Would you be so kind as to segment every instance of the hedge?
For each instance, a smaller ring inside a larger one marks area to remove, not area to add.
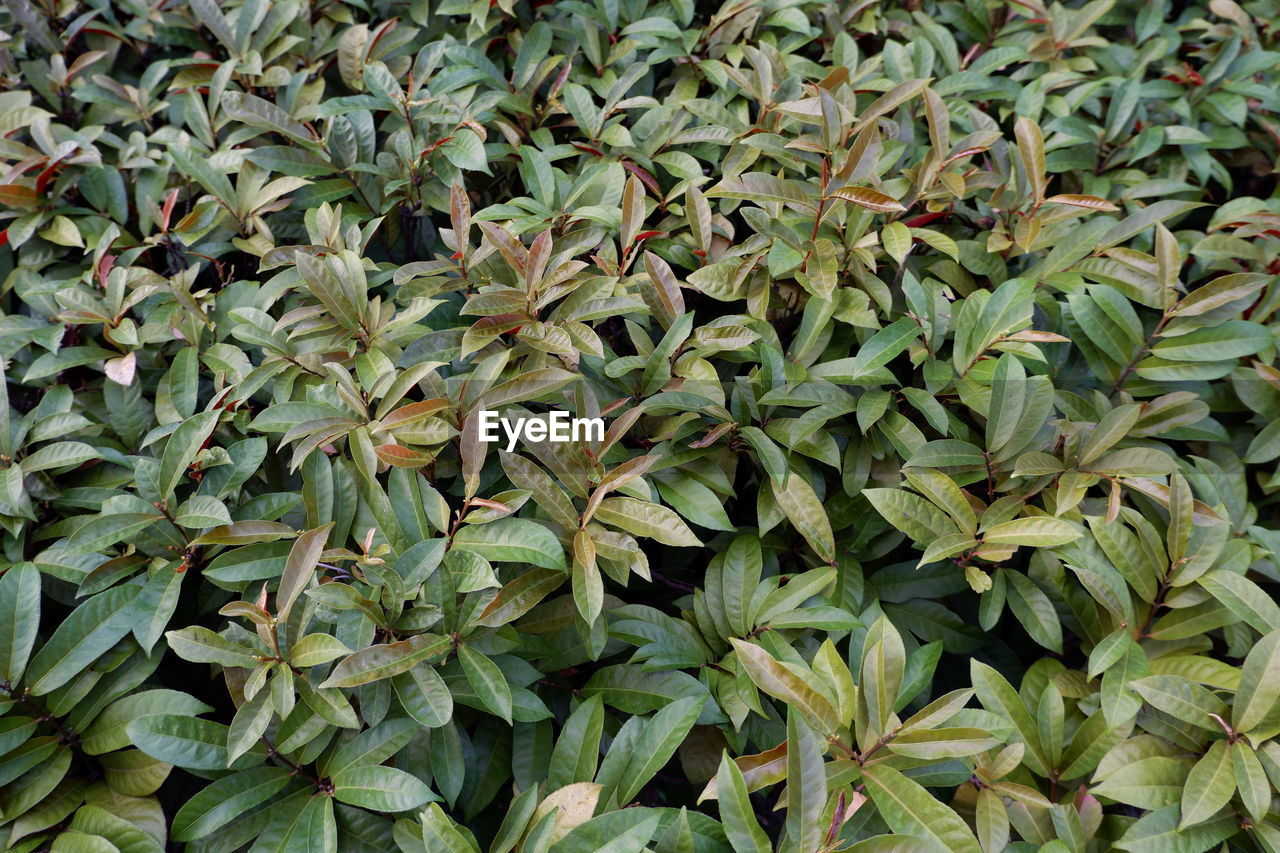
[[[679,853],[1280,851],[1280,514],[1280,276],[1280,58],[1275,0],[1054,0],[724,0],[3,0],[0,50],[0,848],[17,853]]]

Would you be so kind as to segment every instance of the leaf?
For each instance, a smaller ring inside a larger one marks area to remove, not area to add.
[[[1102,783],[1091,788],[1091,794],[1144,809],[1159,809],[1179,802],[1185,790],[1189,768],[1187,761],[1165,756],[1152,756],[1137,761],[1122,768],[1107,777]]]
[[[766,173],[758,172],[748,172],[737,176],[725,178],[705,193],[706,198],[725,198],[750,200],[757,203],[764,202],[778,202],[787,203],[802,209],[817,210],[816,195],[811,197],[810,187],[803,182],[785,180]],[[870,191],[877,197],[882,197],[881,193]]]
[[[775,500],[796,529],[820,558],[829,563],[833,563],[835,559],[834,534],[826,511],[809,482],[798,473],[792,472],[783,484],[770,480],[770,486]]]
[[[307,127],[294,119],[284,110],[275,104],[252,94],[230,91],[223,93],[221,104],[224,112],[228,117],[252,126],[273,130],[305,146],[313,146],[318,142]]]
[[[601,501],[595,515],[596,520],[619,528],[634,535],[650,538],[663,544],[679,547],[690,547],[702,544],[685,522],[669,508],[656,504],[627,497],[610,497]]]
[[[438,655],[446,654],[452,647],[449,637],[433,634],[419,634],[397,642],[373,645],[359,650],[340,661],[329,676],[319,687],[324,688],[352,687],[399,675],[412,669],[418,664]]]
[[[892,768],[879,764],[872,766],[864,766],[862,771],[867,790],[880,813],[893,832],[929,839],[936,843],[940,849],[960,853],[982,853],[977,840],[959,815],[935,799],[921,786]]]
[[[1252,298],[1266,283],[1266,277],[1255,273],[1238,273],[1221,276],[1191,291],[1179,301],[1174,310],[1179,317],[1199,316],[1232,303]]]
[[[771,853],[772,846],[756,818],[742,774],[727,752],[722,755],[716,778],[718,782],[717,793],[722,824],[734,853]]]
[[[1000,741],[981,729],[951,727],[900,734],[892,740],[889,747],[892,752],[909,757],[932,760],[973,755],[998,745]]]
[[[985,709],[1004,717],[1012,723],[1017,733],[1017,739],[1026,745],[1024,762],[1032,771],[1041,775],[1047,775],[1049,768],[1040,739],[1038,729],[1020,696],[999,673],[987,665],[975,660],[971,664],[971,677],[976,694]]]
[[[603,702],[599,696],[593,696],[586,699],[570,714],[561,731],[550,757],[547,786],[552,789],[558,789],[575,782],[586,782],[595,777],[604,720]]]
[[[1114,408],[1101,418],[1081,448],[1078,458],[1080,466],[1088,465],[1128,435],[1141,417],[1142,408],[1134,403]]]
[[[182,504],[174,513],[173,523],[183,527],[199,529],[232,524],[232,519],[225,504],[215,498],[205,495],[194,495]]]
[[[314,572],[333,524],[329,524],[304,532],[295,540],[287,557],[276,596],[276,606],[279,619],[284,619],[287,615],[298,597],[314,581]]]
[[[1264,635],[1280,629],[1280,606],[1260,587],[1245,576],[1226,569],[1214,569],[1195,580],[1218,601],[1222,603],[1248,625]]]
[[[905,211],[906,209],[899,201],[888,195],[879,191],[863,187],[850,187],[836,190],[832,192],[831,197],[847,201],[864,208],[881,213],[888,213]]]
[[[700,698],[686,697],[677,699],[664,707],[645,723],[643,730],[636,740],[629,760],[622,776],[623,781],[613,799],[619,804],[630,803],[643,786],[648,783],[671,758],[683,742],[701,713],[704,702]]]
[[[428,802],[439,799],[426,784],[407,772],[389,767],[376,765],[348,767],[332,775],[333,797],[340,801],[364,808],[386,812],[400,812],[416,808]]]
[[[653,252],[645,251],[643,257],[645,269],[649,279],[649,287],[640,292],[646,303],[665,328],[669,328],[677,317],[685,313],[685,305],[679,284],[667,262]]]
[[[173,818],[172,831],[173,838],[178,841],[194,841],[204,837],[239,817],[285,788],[292,777],[284,768],[269,766],[248,769],[214,781],[185,803]]]
[[[821,845],[823,837],[822,816],[827,797],[827,784],[822,755],[816,735],[799,714],[788,711],[787,717],[787,761],[786,816],[785,827],[787,838],[797,849],[816,850]]]
[[[865,489],[861,492],[884,519],[917,542],[922,543],[957,535],[964,535],[947,515],[922,497],[900,489]]]
[[[735,638],[730,638],[730,642],[737,654],[739,661],[757,687],[800,712],[815,730],[823,735],[835,732],[839,727],[839,716],[833,704],[799,673],[773,657],[759,645]]]
[[[32,563],[25,562],[13,565],[0,578],[0,679],[11,685],[21,682],[33,649],[40,621],[41,601],[41,575]]]
[[[1044,204],[1058,204],[1100,211],[1114,212],[1120,210],[1116,205],[1102,198],[1096,196],[1080,194],[1057,194],[1044,199]]]
[[[304,668],[324,664],[344,655],[350,654],[351,650],[343,643],[330,635],[322,633],[313,633],[300,638],[289,650],[289,659],[293,665]]]
[[[486,708],[510,724],[512,720],[512,697],[511,688],[502,672],[490,658],[466,645],[462,645],[457,648],[459,660],[468,681]]]
[[[123,696],[110,704],[83,733],[81,746],[88,755],[99,755],[130,746],[130,740],[126,730],[132,720],[148,715],[165,714],[195,715],[212,711],[213,709],[185,693],[166,689],[153,689]]]
[[[88,599],[75,608],[60,624],[31,660],[26,675],[27,688],[36,696],[44,695],[68,682],[131,631],[131,606],[137,590],[126,587],[115,587]]]
[[[32,473],[49,469],[77,466],[87,461],[101,458],[101,452],[83,442],[62,441],[46,445],[25,457],[22,461],[22,469],[24,473]]]
[[[1218,812],[1230,801],[1236,790],[1231,755],[1226,741],[1219,740],[1214,742],[1205,754],[1190,771],[1181,799],[1181,819],[1178,826],[1179,830],[1204,822]]]
[[[218,664],[224,666],[251,669],[259,663],[254,649],[226,639],[203,626],[193,626],[186,629],[167,632],[165,636],[170,648],[183,659],[194,662]]]
[[[563,548],[554,535],[545,527],[527,519],[508,517],[482,525],[468,525],[461,528],[453,539],[452,547],[472,551],[493,562],[511,562],[526,563],[549,569],[567,570]]]
[[[452,695],[444,681],[433,666],[422,664],[414,666],[406,672],[392,677],[392,683],[401,704],[413,719],[422,725],[431,728],[438,728],[445,725],[451,720],[454,706]]]
[[[540,820],[550,814],[555,813],[553,829],[547,837],[552,844],[561,839],[573,829],[590,819],[595,812],[603,786],[593,782],[577,782],[554,790],[539,803],[530,821],[531,825],[537,825]]]
[[[210,194],[226,203],[230,204],[235,198],[235,193],[227,176],[209,163],[205,158],[193,156],[180,145],[175,145],[167,150],[169,155],[184,175],[193,179],[203,187]],[[203,0],[209,5],[213,5],[213,0]]]
[[[1243,742],[1229,744],[1228,750],[1231,754],[1231,758],[1236,787],[1248,813],[1255,821],[1261,820],[1269,812],[1272,797],[1271,784],[1261,763],[1252,747]]]
[[[1036,123],[1026,116],[1019,116],[1015,124],[1015,133],[1019,158],[1022,168],[1022,176],[1038,202],[1043,200],[1046,182],[1046,173],[1045,146],[1042,131]]]
[[[1238,358],[1254,354],[1275,343],[1271,334],[1263,325],[1246,321],[1228,321],[1219,325],[1199,329],[1174,337],[1163,337],[1149,350],[1152,356],[1169,361],[1184,362],[1205,362]]]
[[[1131,682],[1130,687],[1143,697],[1146,702],[1184,722],[1211,731],[1221,731],[1220,726],[1212,719],[1212,715],[1224,715],[1227,711],[1226,704],[1205,688],[1186,679],[1171,675],[1154,675]]]
[[[460,169],[491,174],[488,165],[488,158],[484,150],[483,142],[475,132],[467,127],[459,130],[440,147],[440,151],[449,162]]]
[[[229,525],[221,526],[208,531],[190,542],[194,545],[216,544],[221,545],[241,545],[274,541],[284,538],[292,538],[295,534],[294,530],[286,524],[264,521],[237,521]]]
[[[477,853],[476,849],[449,818],[444,813],[437,804],[431,802],[421,814],[422,832],[422,840],[425,850],[443,853]]]
[[[1252,732],[1269,717],[1280,700],[1280,631],[1272,631],[1264,636],[1250,649],[1243,664],[1241,678],[1232,707],[1232,727],[1241,732]]]
[[[1173,805],[1146,814],[1128,828],[1114,846],[1130,853],[1189,853],[1209,850],[1237,832],[1239,828],[1238,821],[1230,816],[1224,816],[1183,830],[1178,827],[1179,817],[1179,806]]]
[[[903,264],[912,244],[912,238],[910,229],[900,222],[895,221],[887,224],[881,231],[881,242],[887,254],[899,264]]]
[[[228,767],[226,746],[228,727],[215,722],[194,717],[165,714],[156,714],[137,718],[128,723],[126,730],[130,741],[147,755],[169,764],[193,770],[224,770]],[[241,765],[252,765],[260,762],[266,752],[259,746],[232,765],[232,769],[241,769]]]
[[[886,365],[904,351],[919,336],[921,329],[915,322],[908,318],[903,318],[876,332],[859,350],[850,367],[850,373],[855,378],[868,375]]]
[[[565,572],[542,569],[535,569],[518,577],[502,587],[494,598],[477,617],[476,623],[490,627],[498,627],[509,623],[523,615],[565,581],[566,577]]]
[[[163,517],[160,513],[132,513],[118,512],[94,517],[79,527],[66,541],[67,548],[72,551],[83,552],[101,551],[119,542],[135,536]]]
[[[990,544],[1011,544],[1017,546],[1052,547],[1066,544],[1073,541],[1083,535],[1081,531],[1069,523],[1060,519],[1045,517],[1029,517],[1016,519],[998,524],[987,530],[982,536],[983,542]]]

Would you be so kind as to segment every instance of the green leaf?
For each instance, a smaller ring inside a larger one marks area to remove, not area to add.
[[[920,335],[921,327],[910,318],[903,318],[878,331],[860,347],[855,357],[827,363],[819,366],[822,370],[814,370],[815,375],[820,375],[824,372],[837,374],[856,383],[858,379],[869,376],[901,354]]]
[[[1202,328],[1174,337],[1164,337],[1151,348],[1151,354],[1160,359],[1179,362],[1205,362],[1238,358],[1254,354],[1269,346],[1274,345],[1274,339],[1266,327],[1256,323],[1245,321],[1228,321],[1217,326]]]
[[[725,752],[722,756],[717,774],[717,794],[722,824],[734,853],[771,853],[772,847],[767,836],[756,818],[741,771]]]
[[[36,696],[44,695],[68,682],[131,631],[132,601],[137,593],[136,588],[115,587],[90,598],[75,608],[57,628],[31,660],[26,676],[27,688]]]
[[[1232,758],[1226,741],[1219,740],[1212,743],[1209,749],[1190,771],[1181,799],[1181,819],[1178,826],[1179,830],[1204,822],[1222,809],[1230,801],[1236,790],[1236,781],[1232,766]]]
[[[166,689],[153,689],[131,694],[116,700],[103,711],[83,733],[80,746],[87,754],[98,755],[127,747],[131,743],[126,727],[134,720],[148,715],[164,714],[193,716],[214,710],[188,694]]]
[[[975,660],[971,664],[971,678],[976,693],[981,703],[987,710],[1000,715],[1012,723],[1018,735],[1017,739],[1026,744],[1026,757],[1023,762],[1034,772],[1046,777],[1049,772],[1049,765],[1041,744],[1037,727],[1021,698],[1004,677],[987,665]]]
[[[431,664],[418,664],[403,673],[392,677],[392,684],[401,704],[409,715],[420,724],[429,728],[437,728],[443,726],[451,719],[453,711],[453,697],[443,679]]]
[[[167,151],[182,174],[193,179],[203,187],[206,191],[222,201],[229,203],[235,199],[235,193],[227,176],[211,165],[206,158],[195,156],[182,145],[174,145]]]
[[[792,472],[783,484],[771,480],[770,485],[775,499],[786,516],[818,556],[827,563],[835,562],[835,546],[831,523],[826,511],[810,483],[797,472]]]
[[[603,701],[599,695],[586,698],[569,716],[560,732],[550,757],[547,784],[548,789],[556,790],[572,783],[589,781],[595,776],[604,721]]]
[[[1159,809],[1179,802],[1184,792],[1190,767],[1185,760],[1158,755],[1142,759],[1121,768],[1107,777],[1101,784],[1093,786],[1090,790],[1092,794],[1143,809]]]
[[[452,547],[473,551],[491,562],[511,562],[526,563],[548,569],[567,571],[564,549],[554,535],[546,527],[525,519],[508,517],[480,525],[467,525],[461,528],[453,539]]]
[[[488,165],[488,159],[485,153],[482,141],[475,132],[466,127],[455,132],[452,138],[441,146],[441,153],[454,165],[463,170],[476,171],[491,174]]]
[[[300,638],[289,650],[289,659],[294,666],[306,668],[327,663],[341,656],[351,654],[351,649],[331,635],[322,633],[313,633]]]
[[[758,688],[800,712],[815,730],[823,734],[834,733],[839,727],[839,716],[833,704],[810,682],[817,680],[803,675],[796,669],[776,659],[757,644],[730,637],[730,642],[737,653],[738,660]]]
[[[167,439],[160,464],[159,483],[159,492],[163,500],[169,500],[202,446],[212,433],[219,420],[220,413],[216,411],[208,411],[199,413],[184,420]]]
[[[174,514],[174,523],[185,528],[200,529],[231,524],[232,520],[225,503],[207,495],[195,495],[180,505]]]
[[[49,469],[77,466],[87,461],[102,458],[101,452],[83,442],[63,441],[44,446],[24,458],[21,463],[23,472],[29,474]]]
[[[1243,575],[1227,569],[1215,569],[1197,578],[1198,583],[1248,625],[1264,635],[1280,629],[1280,607],[1263,589]]]
[[[612,799],[620,805],[631,802],[643,786],[649,782],[670,759],[685,739],[700,715],[704,702],[699,698],[688,697],[675,700],[667,705],[646,722],[641,733],[636,739],[620,785]]]
[[[333,796],[339,801],[376,811],[393,812],[407,811],[439,798],[418,778],[402,770],[384,766],[375,765],[350,767],[337,772],[331,778],[334,791]]]
[[[453,647],[449,637],[435,634],[419,634],[397,642],[370,646],[359,650],[343,659],[320,686],[324,688],[352,687],[399,675],[412,669],[421,662],[436,656],[446,654]]]
[[[888,766],[878,764],[873,766],[864,766],[862,772],[867,790],[881,815],[895,833],[925,838],[937,844],[940,849],[960,853],[981,853],[981,848],[973,834],[958,814],[932,796],[925,788]]]
[[[194,662],[218,664],[224,666],[251,669],[259,663],[255,651],[249,647],[230,641],[202,626],[193,626],[186,629],[167,632],[166,639],[171,649],[183,659]]]
[[[601,502],[594,516],[596,520],[619,528],[634,535],[650,538],[663,544],[679,547],[690,547],[702,544],[685,522],[672,510],[658,504],[627,497],[608,497]]]
[[[169,764],[193,770],[224,770],[228,767],[226,746],[228,727],[209,720],[171,714],[157,714],[137,718],[127,724],[126,731],[131,742],[149,756]],[[260,762],[266,753],[258,746],[232,765],[232,770]]]
[[[282,767],[266,766],[241,771],[214,781],[185,803],[173,818],[172,835],[175,840],[186,842],[198,840],[247,813],[251,809],[270,798],[283,789],[293,777]]]
[[[930,543],[935,540],[958,535],[970,538],[956,527],[954,521],[938,508],[920,496],[900,489],[865,489],[861,492],[884,519],[918,543]]]
[[[440,851],[440,853],[479,853],[477,849],[435,803],[430,803],[421,815],[422,831],[422,839],[425,851]]]
[[[821,820],[827,797],[827,785],[821,750],[817,736],[800,715],[789,711],[787,717],[787,773],[785,830],[789,845],[798,850],[816,850],[823,842],[824,828]]]
[[[24,562],[12,566],[0,578],[0,679],[12,685],[20,682],[33,649],[40,620],[41,575],[32,563]]]
[[[885,225],[881,232],[880,239],[887,254],[899,264],[903,263],[912,244],[912,238],[910,229],[900,222],[895,221]]]
[[[476,623],[489,627],[499,627],[515,620],[527,612],[566,580],[565,572],[552,569],[535,569],[519,576],[502,587],[497,594],[476,619]]]
[[[489,657],[464,644],[458,647],[458,656],[467,679],[486,708],[510,724],[512,720],[512,697],[511,688],[501,670]]]
[[[1236,787],[1248,813],[1255,821],[1261,821],[1269,811],[1272,798],[1271,784],[1261,763],[1251,746],[1243,742],[1237,742],[1229,745]]]
[[[1241,732],[1253,732],[1265,721],[1269,721],[1271,713],[1280,701],[1280,631],[1272,631],[1261,638],[1247,654],[1242,670],[1241,679],[1232,707],[1232,727]],[[1268,723],[1268,732],[1276,728],[1275,723]],[[1272,734],[1258,733],[1268,737]]]
[[[1184,678],[1172,675],[1153,675],[1133,681],[1128,685],[1148,703],[1181,721],[1211,731],[1221,731],[1220,725],[1213,720],[1213,715],[1224,716],[1227,711],[1226,704],[1207,689]],[[1239,709],[1239,693],[1236,705]]]
[[[392,717],[340,743],[320,764],[320,772],[328,777],[350,767],[379,764],[398,753],[420,733],[415,721],[406,717]]]
[[[231,91],[223,93],[221,102],[224,113],[231,118],[252,126],[273,130],[305,146],[313,146],[318,142],[306,126],[292,118],[287,112],[271,102],[251,94]]]
[[[1073,541],[1082,535],[1082,531],[1064,520],[1050,517],[1030,517],[1015,519],[997,524],[983,533],[982,538],[986,544],[1010,544],[1018,546],[1051,547],[1063,545]]]
[[[243,545],[270,542],[285,538],[292,538],[296,533],[290,526],[281,523],[264,521],[237,521],[229,525],[221,526],[208,531],[191,541],[191,545]]]

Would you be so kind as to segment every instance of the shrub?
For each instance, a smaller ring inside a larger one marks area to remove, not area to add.
[[[552,0],[5,2],[0,50],[0,274],[0,526],[0,843],[13,852],[721,853],[1280,850],[1280,657],[1277,349],[1280,97],[1275,3],[945,0],[876,5],[808,0]],[[525,424],[601,418],[603,434],[511,443],[485,412]]]

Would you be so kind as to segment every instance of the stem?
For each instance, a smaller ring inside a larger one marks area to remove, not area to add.
[[[1173,315],[1166,310],[1158,324],[1137,352],[1124,367],[1119,377],[1113,384],[1108,395],[1113,395],[1118,391],[1135,368],[1137,363],[1146,355],[1147,351]]]

